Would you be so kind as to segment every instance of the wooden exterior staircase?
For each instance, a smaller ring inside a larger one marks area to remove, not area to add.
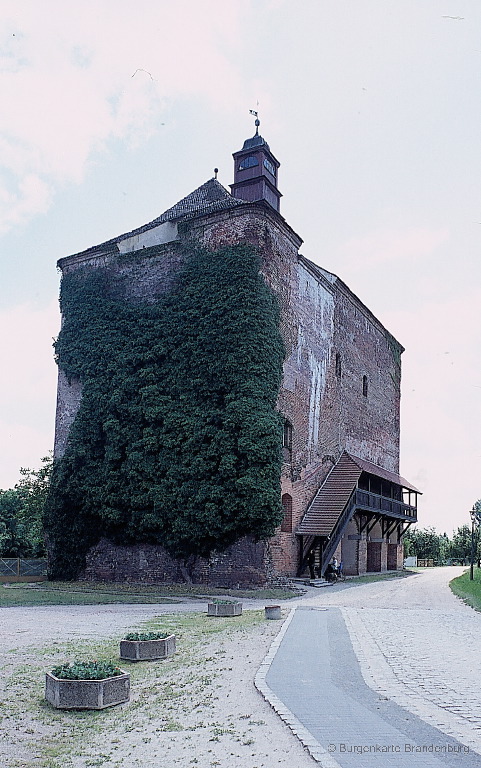
[[[400,500],[361,490],[358,486],[361,475],[381,478],[388,483],[388,487],[397,486],[397,490],[405,489],[416,498],[419,491],[397,474],[386,471],[382,468],[344,452],[331,470],[309,506],[296,531],[301,543],[301,552],[298,575],[302,574],[306,567],[311,549],[322,546],[320,569],[321,576],[333,556],[347,525],[356,511],[362,511],[375,519],[388,518],[396,522],[404,521],[407,526],[416,521],[417,517],[416,505],[407,504]]]

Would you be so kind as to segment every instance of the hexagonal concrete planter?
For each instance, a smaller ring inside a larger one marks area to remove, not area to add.
[[[120,675],[98,680],[89,679],[85,680],[59,679],[51,673],[47,672],[46,677],[45,698],[52,706],[62,709],[90,709],[99,710],[129,701],[130,691],[130,675],[124,672]]]
[[[152,640],[120,640],[120,659],[127,660],[134,662],[140,661],[164,659],[174,654],[176,650],[176,635],[171,635],[165,638]]]
[[[208,616],[225,617],[237,616],[242,614],[242,603],[239,602],[235,603],[219,603],[213,602],[208,604]]]

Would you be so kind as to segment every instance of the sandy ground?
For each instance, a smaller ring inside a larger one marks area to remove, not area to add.
[[[181,637],[178,643],[179,652],[173,659],[157,663],[129,665],[131,676],[131,701],[127,704],[99,712],[73,713],[56,711],[43,701],[43,673],[59,661],[58,654],[74,659],[77,645],[96,644],[103,638],[122,637],[123,631],[163,614],[175,618],[176,612],[205,611],[206,605],[197,603],[178,606],[128,605],[21,608],[0,608],[0,661],[2,672],[0,687],[0,768],[89,768],[96,765],[105,768],[165,768],[177,765],[207,768],[222,766],[233,768],[310,767],[316,764],[288,728],[277,716],[254,687],[254,676],[283,622],[265,621],[260,613],[252,625],[239,629],[234,620],[209,619],[227,628],[197,643],[194,654],[183,658]],[[248,609],[262,606],[246,600],[243,615],[248,616]],[[283,615],[290,609],[284,605]]]

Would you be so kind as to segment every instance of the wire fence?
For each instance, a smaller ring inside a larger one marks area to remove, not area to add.
[[[0,578],[7,578],[12,579],[17,578],[36,577],[45,577],[47,573],[47,562],[46,558],[31,559],[15,558],[0,558]]]

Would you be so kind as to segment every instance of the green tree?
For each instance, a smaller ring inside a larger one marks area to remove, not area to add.
[[[17,534],[17,515],[19,510],[20,504],[19,498],[14,490],[0,490],[0,556],[7,557],[17,557],[22,547],[22,543]]]
[[[431,559],[438,564],[444,563],[448,556],[449,544],[449,539],[445,533],[441,535],[437,533],[434,527],[420,529],[410,528],[404,537],[405,551],[405,556],[416,556],[423,559]]]
[[[276,410],[284,350],[280,334],[278,301],[259,273],[260,259],[250,246],[233,246],[216,252],[192,251],[172,291],[151,303],[127,300],[126,284],[104,269],[67,274],[62,281],[61,300],[64,322],[56,347],[58,363],[68,376],[79,378],[83,385],[82,401],[70,434],[65,456],[55,464],[46,513],[52,577],[74,578],[84,563],[85,553],[102,535],[122,545],[138,542],[159,543],[191,570],[196,558],[221,550],[248,534],[258,540],[270,537],[281,520],[280,485],[282,420]]]
[[[405,533],[403,537],[404,553],[404,557],[410,557],[415,555],[413,539],[414,535],[414,529],[410,527],[406,533]]]
[[[448,536],[445,531],[440,538],[440,542],[439,563],[441,565],[446,564],[450,556],[450,547],[451,543]]]
[[[471,526],[466,524],[459,527],[453,533],[450,549],[450,555],[452,559],[462,561],[463,564],[467,564],[470,560],[471,548]]]
[[[27,468],[20,468],[21,479],[11,490],[0,490],[0,554],[5,557],[39,557],[45,554],[43,526],[43,516],[52,468],[52,458],[48,456],[42,459],[42,466],[38,469],[34,470]]]
[[[465,564],[469,564],[471,556],[472,522],[470,525],[466,524],[458,528],[453,534],[450,550],[450,555],[453,559],[462,561]],[[477,500],[473,505],[473,509],[475,513],[474,528],[474,555],[476,560],[481,559],[480,523],[481,523],[481,500]]]

